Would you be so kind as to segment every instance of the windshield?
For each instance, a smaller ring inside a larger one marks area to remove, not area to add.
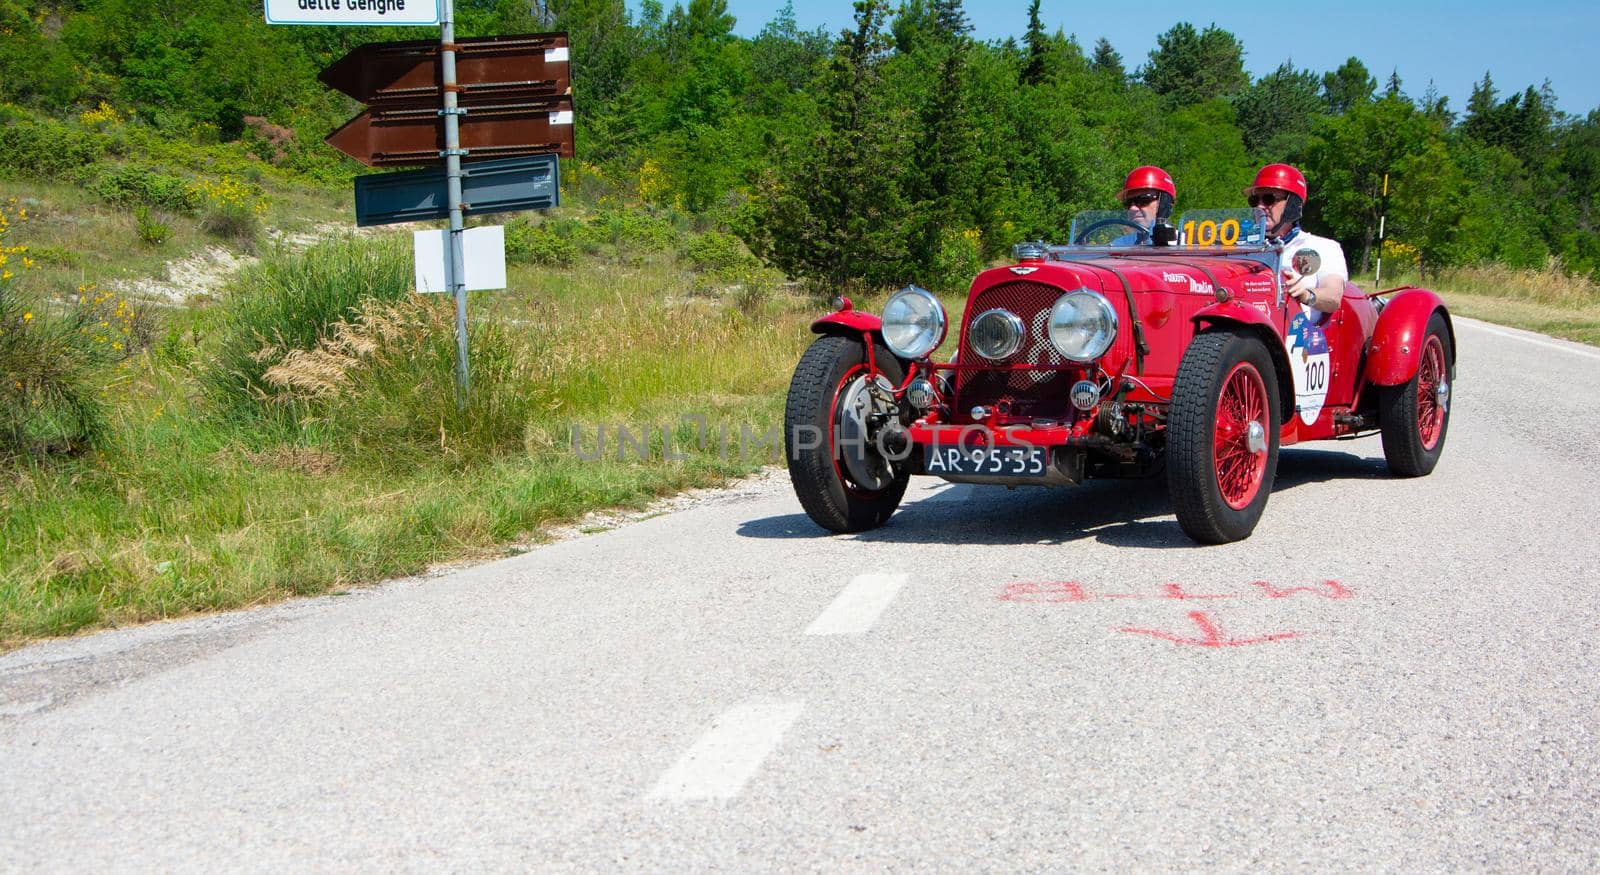
[[[1069,235],[1070,244],[1076,246],[1128,246],[1150,243],[1149,231],[1130,221],[1126,210],[1087,210],[1079,213],[1074,217]]]

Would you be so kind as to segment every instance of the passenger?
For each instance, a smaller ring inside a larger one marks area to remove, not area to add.
[[[1259,211],[1270,243],[1283,244],[1282,267],[1285,291],[1292,299],[1323,313],[1332,313],[1339,308],[1348,274],[1344,253],[1336,241],[1309,233],[1299,225],[1308,191],[1306,180],[1302,173],[1290,165],[1278,163],[1261,168],[1252,185],[1245,190],[1249,205]],[[1293,254],[1303,249],[1315,250],[1320,257],[1320,267],[1316,272],[1302,275],[1293,269]]]
[[[1126,208],[1128,221],[1142,229],[1142,232],[1131,232],[1112,241],[1112,246],[1125,246],[1153,242],[1154,228],[1158,221],[1164,223],[1170,218],[1176,195],[1175,183],[1165,170],[1155,166],[1141,166],[1130,172],[1118,197]]]

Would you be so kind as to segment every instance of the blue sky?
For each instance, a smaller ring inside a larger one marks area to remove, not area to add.
[[[1361,58],[1382,84],[1392,69],[1398,69],[1406,93],[1420,96],[1432,78],[1453,109],[1462,110],[1472,87],[1488,69],[1502,95],[1550,80],[1562,111],[1581,115],[1600,105],[1600,76],[1591,57],[1600,50],[1600,3],[1559,0],[1524,2],[1368,0],[1300,5],[1245,2],[1228,4],[1070,3],[1065,0],[1041,0],[1041,15],[1048,29],[1075,34],[1087,51],[1102,36],[1110,40],[1132,70],[1145,60],[1158,35],[1183,19],[1200,26],[1213,22],[1238,36],[1246,47],[1246,68],[1259,77],[1291,57],[1297,67],[1323,71],[1334,69],[1351,55]],[[964,4],[979,39],[1002,39],[1025,31],[1028,0],[987,3],[970,1]],[[835,32],[851,23],[853,6],[849,0],[796,0],[796,16],[802,29],[824,26]],[[774,16],[784,0],[729,0],[730,11],[738,18],[737,33],[752,37]]]

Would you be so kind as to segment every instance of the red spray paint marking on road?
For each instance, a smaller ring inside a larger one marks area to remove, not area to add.
[[[1207,600],[1230,599],[1238,597],[1232,594],[1194,594],[1186,591],[1181,583],[1169,583],[1162,586],[1162,594],[1153,596],[1140,594],[1107,594],[1100,597],[1107,599],[1132,600],[1158,599],[1173,600]]]
[[[1188,614],[1191,619],[1199,629],[1203,637],[1196,638],[1186,637],[1159,630],[1128,627],[1118,628],[1119,632],[1151,636],[1179,644],[1211,648],[1234,647],[1292,639],[1305,634],[1300,632],[1281,632],[1253,638],[1236,639],[1224,637],[1211,616],[1207,612],[1195,611]]]
[[[1264,595],[1270,599],[1278,599],[1301,593],[1316,595],[1331,599],[1347,599],[1353,597],[1354,593],[1336,581],[1326,580],[1319,584],[1321,588],[1313,587],[1293,587],[1280,589],[1265,581],[1256,581],[1252,584],[1261,589]]]
[[[1054,603],[1087,601],[1089,597],[1085,592],[1082,584],[1075,582],[1021,582],[1007,585],[1000,597],[1000,600],[1030,603]]]
[[[1169,583],[1162,585],[1160,592],[1155,594],[1123,593],[1093,594],[1082,583],[1075,581],[1029,581],[1007,584],[999,597],[1003,601],[1027,603],[1052,603],[1085,602],[1101,600],[1222,600],[1244,598],[1249,594],[1212,594],[1188,592],[1181,583]],[[1280,599],[1302,594],[1331,599],[1347,599],[1355,597],[1351,590],[1336,581],[1326,579],[1319,586],[1311,587],[1306,586],[1279,588],[1266,581],[1254,581],[1253,585],[1261,591],[1262,598]]]

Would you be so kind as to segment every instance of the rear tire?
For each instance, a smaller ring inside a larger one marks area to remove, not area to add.
[[[898,507],[910,478],[907,464],[889,460],[876,452],[870,439],[862,450],[840,445],[841,401],[852,396],[868,377],[865,348],[858,339],[826,334],[811,345],[798,364],[788,392],[784,430],[787,462],[795,492],[807,514],[821,527],[839,533],[861,532],[882,525]],[[898,360],[882,344],[874,344],[873,356],[879,372],[896,386],[903,382],[904,372]],[[847,452],[862,453],[849,463],[844,457]]]
[[[1198,334],[1186,350],[1175,381],[1168,423],[1168,486],[1176,516],[1182,530],[1198,543],[1215,544],[1245,539],[1253,532],[1271,493],[1279,451],[1280,418],[1277,376],[1269,351],[1260,340],[1246,333],[1222,329]]]
[[[1379,387],[1379,420],[1385,457],[1391,473],[1398,477],[1415,477],[1430,474],[1441,456],[1448,426],[1453,379],[1454,354],[1444,316],[1436,311],[1429,320],[1416,373],[1407,382],[1397,386]]]

